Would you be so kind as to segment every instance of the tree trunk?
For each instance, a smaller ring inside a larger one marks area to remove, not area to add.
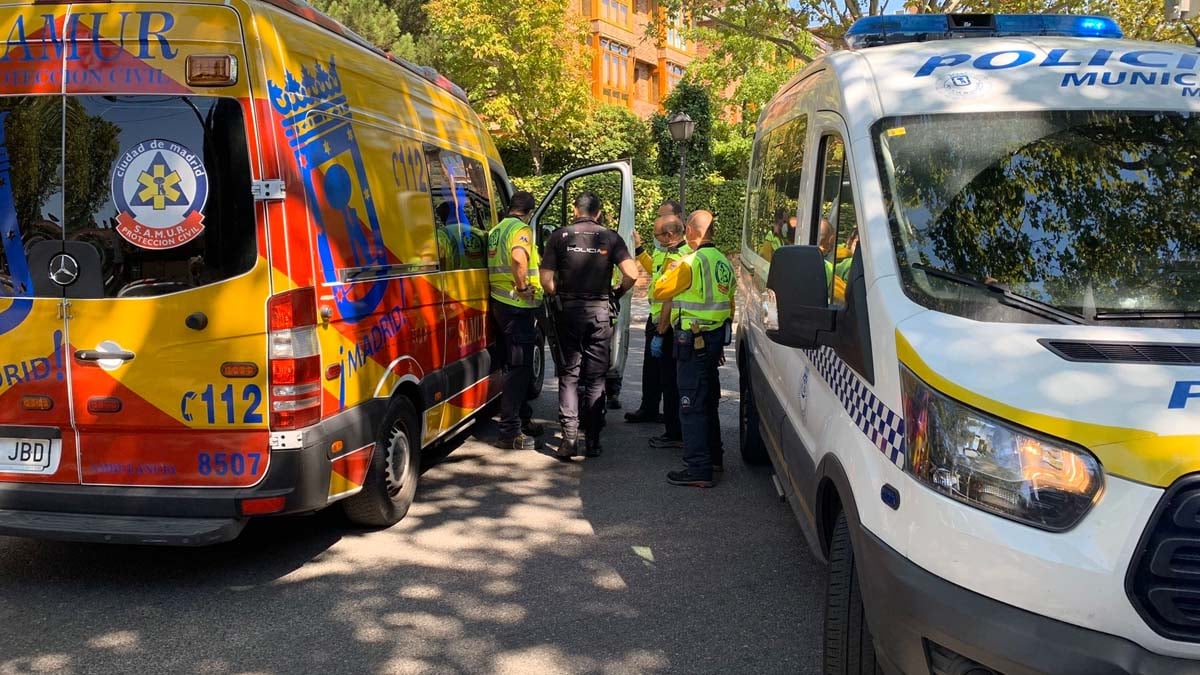
[[[540,144],[534,141],[530,141],[529,144],[531,157],[534,167],[535,175],[541,176],[543,172],[544,153]]]

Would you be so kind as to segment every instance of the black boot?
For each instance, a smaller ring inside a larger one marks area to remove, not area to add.
[[[555,456],[561,460],[568,460],[578,455],[577,440],[573,438],[564,438],[555,452]]]
[[[586,445],[585,456],[591,458],[599,457],[602,452],[602,448],[599,437],[588,437],[586,440]]]

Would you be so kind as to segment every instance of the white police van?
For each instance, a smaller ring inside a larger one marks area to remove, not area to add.
[[[786,85],[763,112],[753,153],[740,271],[738,358],[742,407],[741,452],[749,462],[770,460],[814,552],[830,563],[825,631],[825,673],[988,674],[1200,673],[1200,50],[1189,46],[1125,41],[1117,24],[1103,17],[987,15],[908,15],[864,18],[847,33],[849,49],[822,56]],[[776,250],[770,243],[778,233],[795,238]]]

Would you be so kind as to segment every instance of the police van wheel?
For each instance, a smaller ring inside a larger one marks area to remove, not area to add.
[[[533,372],[528,395],[528,399],[532,400],[539,397],[543,389],[545,373],[545,338],[539,327],[532,353],[533,360],[532,367]]]
[[[375,449],[362,491],[343,502],[343,509],[348,519],[354,523],[370,527],[387,527],[395,524],[405,516],[415,497],[420,469],[420,452],[417,417],[413,404],[407,398],[398,397],[390,402],[386,418],[376,442]]]
[[[741,455],[745,463],[752,465],[760,465],[768,463],[769,457],[760,431],[758,414],[748,376],[740,374],[739,421],[739,440]]]
[[[879,671],[872,637],[867,623],[846,516],[844,512],[838,512],[830,546],[830,558],[824,627],[824,675],[876,675]]]

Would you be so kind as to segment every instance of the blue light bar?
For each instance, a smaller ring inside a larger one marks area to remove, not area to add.
[[[1021,36],[1054,36],[1121,39],[1124,33],[1114,19],[1104,16],[1033,14],[907,14],[870,16],[859,19],[850,27],[844,38],[847,45],[854,49],[883,45],[955,38]]]

